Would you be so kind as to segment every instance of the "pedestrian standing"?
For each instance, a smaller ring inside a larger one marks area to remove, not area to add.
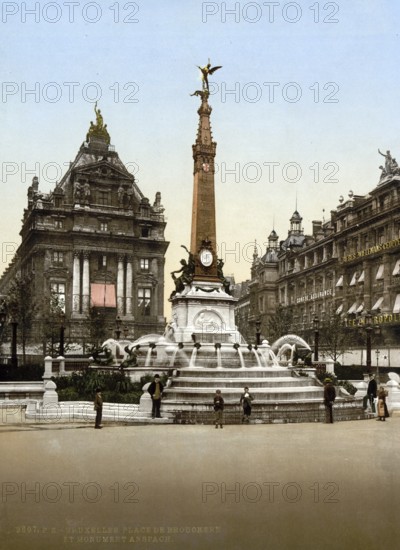
[[[367,391],[368,399],[370,404],[371,410],[371,411],[375,413],[375,403],[374,401],[377,396],[377,383],[373,374],[369,374],[369,381]]]
[[[95,391],[96,391],[94,403],[94,409],[96,412],[95,425],[95,429],[100,429],[102,428],[101,423],[102,417],[103,401],[101,393],[101,388],[97,387]]]
[[[249,392],[249,388],[245,387],[243,393],[240,398],[240,404],[243,408],[243,412],[242,423],[247,422],[245,423],[249,423],[251,414],[253,397]]]
[[[333,423],[333,406],[336,396],[336,391],[334,386],[330,378],[326,378],[324,381],[325,386],[324,387],[324,401],[326,413],[326,423]]]
[[[160,411],[161,402],[163,390],[164,388],[161,382],[160,377],[157,373],[154,377],[154,381],[149,385],[148,391],[151,396],[152,400],[152,418],[161,418]]]
[[[389,416],[388,411],[386,404],[386,398],[388,394],[387,393],[383,386],[382,385],[379,389],[378,396],[378,421],[385,421],[386,417],[388,417]]]
[[[215,427],[217,430],[218,426],[219,425],[221,429],[222,427],[223,429],[223,418],[224,400],[221,393],[221,390],[216,390],[216,393],[214,397],[214,401],[215,421]]]

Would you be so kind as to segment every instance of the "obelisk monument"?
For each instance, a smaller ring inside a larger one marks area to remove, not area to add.
[[[196,141],[192,147],[194,164],[191,241],[188,261],[181,260],[181,268],[172,273],[175,282],[176,290],[171,296],[172,308],[172,319],[175,341],[184,343],[192,341],[196,343],[207,342],[238,342],[241,338],[234,322],[234,304],[236,300],[229,294],[229,285],[222,272],[223,261],[217,257],[216,222],[215,191],[214,184],[216,148],[217,144],[213,141],[210,120],[212,109],[208,102],[209,94],[208,76],[221,67],[212,67],[210,63],[204,67],[199,67],[202,73],[203,81],[202,90],[197,90],[193,95],[201,98],[201,104],[198,110],[199,120]],[[180,273],[179,278],[174,275]]]

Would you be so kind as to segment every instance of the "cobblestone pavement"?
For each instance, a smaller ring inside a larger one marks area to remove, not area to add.
[[[21,549],[92,548],[179,549],[277,549],[357,549],[367,550],[398,545],[400,530],[398,515],[400,507],[400,418],[390,418],[385,423],[374,420],[320,424],[255,425],[227,426],[223,429],[202,425],[167,425],[125,426],[105,423],[103,430],[94,430],[92,423],[27,423],[14,418],[0,424],[2,497],[0,512],[1,535],[0,548]]]

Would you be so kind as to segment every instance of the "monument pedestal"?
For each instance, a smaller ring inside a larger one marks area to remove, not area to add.
[[[208,343],[241,343],[242,338],[235,325],[234,312],[234,307],[237,300],[225,292],[221,283],[217,282],[194,281],[191,285],[187,285],[182,293],[176,293],[172,299],[172,317],[175,321],[174,332],[175,341],[185,343],[191,342]]]

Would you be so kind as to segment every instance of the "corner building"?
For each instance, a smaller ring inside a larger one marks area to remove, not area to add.
[[[144,195],[110,143],[109,135],[100,113],[96,109],[97,123],[91,125],[87,137],[63,178],[50,193],[40,192],[38,177],[34,178],[28,190],[28,203],[24,213],[21,232],[22,241],[14,258],[0,280],[0,294],[5,294],[14,277],[19,273],[32,279],[36,302],[39,306],[30,338],[31,342],[40,342],[43,317],[43,300],[52,293],[56,294],[65,311],[66,336],[69,341],[83,343],[89,339],[89,320],[92,307],[105,318],[107,334],[114,337],[117,317],[121,320],[121,335],[132,339],[144,334],[162,332],[166,326],[163,310],[164,292],[164,270],[165,254],[169,244],[164,237],[165,224],[160,192],[156,193],[153,205]]]
[[[293,315],[292,330],[312,343],[314,338],[313,319],[317,315],[321,326],[329,315],[340,314],[352,334],[352,347],[342,360],[348,364],[365,364],[365,316],[368,311],[372,313],[372,362],[375,367],[377,358],[380,366],[400,366],[400,175],[397,169],[391,173],[384,172],[378,185],[366,196],[356,195],[350,190],[347,200],[340,196],[338,207],[332,211],[328,222],[312,221],[312,234],[304,234],[301,216],[296,210],[291,218],[287,238],[276,246],[275,232],[271,233],[265,255],[260,258],[255,252],[247,294],[240,297],[237,307],[241,312],[238,322],[243,323],[243,305],[251,303],[246,321],[251,328],[250,333],[255,333],[254,324],[257,319],[262,321],[262,335],[268,338],[268,320],[274,313],[278,304],[290,309]],[[376,348],[380,353],[375,355]]]

